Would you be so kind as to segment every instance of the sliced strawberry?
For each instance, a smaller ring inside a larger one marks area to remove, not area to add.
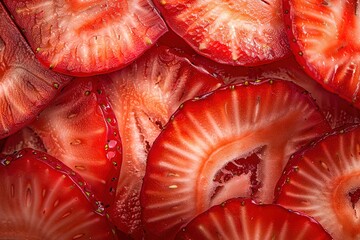
[[[58,92],[70,79],[70,78],[52,72],[46,69],[38,62],[22,36],[8,15],[1,2],[0,3],[0,84],[0,138],[3,138],[15,132],[31,121],[50,101]]]
[[[311,216],[318,220],[334,239],[358,239],[360,235],[359,221],[360,179],[359,181],[360,169],[360,159],[359,155],[360,137],[360,126],[353,126],[342,130],[338,130],[322,139],[307,149],[295,155],[289,163],[285,172],[278,184],[277,202],[287,208],[302,212]]]
[[[116,205],[110,209],[110,214],[118,227],[124,232],[136,236],[141,235],[140,203],[139,198],[144,173],[147,154],[153,142],[171,115],[183,101],[217,88],[221,85],[220,81],[212,77],[205,72],[195,67],[179,53],[166,47],[156,47],[129,66],[123,70],[107,75],[111,78],[107,81],[107,91],[109,91],[109,98],[114,109],[118,122],[123,144],[123,164],[117,188]]]
[[[320,108],[333,128],[336,128],[351,123],[356,123],[360,122],[360,110],[355,107],[348,102],[337,95],[326,90],[322,86],[307,75],[296,61],[294,57],[292,57],[268,65],[260,66],[255,68],[241,69],[232,69],[231,75],[228,75],[227,82],[249,81],[249,77],[252,79],[277,78],[294,82],[308,91],[315,99]],[[222,71],[226,73],[230,71]]]
[[[276,78],[289,81],[292,81],[304,88],[315,98],[322,112],[323,112],[333,128],[345,125],[351,123],[356,123],[360,122],[360,110],[355,107],[345,100],[341,98],[335,93],[331,93],[323,88],[320,84],[315,81],[305,73],[302,67],[298,64],[293,55],[276,62],[264,65],[254,67],[232,66],[218,63],[197,54],[190,48],[188,44],[171,30],[170,30],[159,39],[159,43],[179,49],[189,55],[191,62],[195,65],[205,69],[206,71],[219,78],[224,80],[227,84],[240,82],[251,81],[255,79],[259,79]]]
[[[154,143],[149,153],[146,171],[141,194],[141,200],[145,229],[150,238],[172,237],[180,228],[195,216],[212,206],[234,197],[253,197],[260,202],[269,203],[273,201],[273,192],[277,181],[290,155],[306,143],[320,136],[330,129],[324,117],[318,110],[311,97],[295,84],[285,81],[270,80],[262,82],[252,82],[224,87],[200,98],[185,102],[171,119]]]
[[[81,177],[56,159],[47,154],[35,150],[25,149],[13,155],[0,155],[0,172],[1,180],[0,187],[1,191],[0,200],[0,239],[116,239],[114,232],[105,215],[104,209],[99,206],[91,191]]]
[[[322,226],[309,217],[293,212],[274,204],[267,204],[259,205],[248,199],[232,199],[224,203],[213,207],[198,216],[177,234],[176,240],[188,240],[192,239],[201,240],[215,240],[219,239],[244,240],[261,240],[266,239],[287,240],[291,239],[296,240],[321,240],[332,239],[328,233],[322,227]]]
[[[13,16],[17,24],[24,30],[24,34],[37,57],[45,66],[59,72],[71,75],[92,75],[111,71],[121,68],[135,59],[153,44],[166,31],[167,27],[156,11],[149,0],[132,0],[122,1],[116,0],[86,1],[74,0],[70,1],[36,0],[4,0],[5,4]]]
[[[9,137],[5,144],[3,152],[8,153],[12,150],[19,150],[25,146],[35,147],[39,150],[45,150],[51,155],[57,158],[83,177],[91,186],[95,194],[105,206],[109,205],[114,199],[121,163],[121,142],[117,126],[117,121],[104,92],[104,88],[103,84],[105,79],[101,77],[92,77],[90,78],[77,78],[72,83],[65,87],[63,92],[39,115],[37,119],[19,133]]]
[[[4,154],[11,154],[24,148],[30,148],[46,152],[46,149],[43,143],[41,138],[36,134],[32,128],[28,127],[24,127],[19,131],[11,135],[5,139],[3,144],[1,147],[1,153]]]
[[[308,1],[296,0],[284,0],[285,23],[288,27],[288,31],[291,47],[299,63],[303,66],[307,73],[319,82],[327,89],[338,94],[360,108],[359,98],[360,94],[359,90],[360,74],[359,68],[360,64],[360,47],[358,39],[355,37],[360,31],[360,26],[358,23],[359,1],[344,1],[312,0]]]
[[[219,62],[234,65],[257,65],[282,58],[290,53],[282,17],[281,0],[255,1],[250,0],[246,1],[218,1],[210,0],[202,1],[194,0],[190,1],[160,0],[155,0],[154,3],[158,8],[171,28],[179,35],[185,39],[198,53]]]

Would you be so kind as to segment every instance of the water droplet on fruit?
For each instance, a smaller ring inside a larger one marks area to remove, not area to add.
[[[110,140],[108,143],[108,147],[111,148],[115,148],[117,144],[118,144],[116,140]]]
[[[109,151],[106,155],[107,159],[113,159],[116,155],[116,153],[112,151]]]

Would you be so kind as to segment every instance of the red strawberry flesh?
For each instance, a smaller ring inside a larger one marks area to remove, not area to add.
[[[44,150],[49,154],[57,158],[76,172],[80,174],[91,186],[95,194],[106,207],[113,202],[122,160],[122,152],[120,135],[117,128],[117,122],[114,113],[106,96],[104,83],[107,79],[101,76],[97,77],[77,78],[71,83],[63,89],[61,93],[27,128],[23,129],[18,133],[9,137],[5,142],[3,152],[9,153],[20,149],[25,146],[35,147],[39,150]]]
[[[278,205],[272,204],[267,204],[259,205],[249,199],[232,199],[224,203],[213,207],[198,216],[193,220],[184,228],[178,233],[175,239],[180,240],[186,240],[195,239],[200,240],[231,239],[256,240],[268,239],[285,240],[293,239],[300,240],[306,240],[310,239],[317,240],[321,240],[332,239],[330,235],[323,229],[321,225],[305,215],[290,211]]]
[[[144,225],[149,238],[173,237],[177,230],[198,214],[229,197],[248,197],[253,196],[258,201],[265,203],[272,203],[275,186],[290,155],[312,140],[319,137],[330,129],[324,117],[318,110],[311,97],[300,88],[290,82],[269,80],[262,82],[248,82],[243,84],[226,86],[202,97],[187,101],[174,115],[154,143],[149,153],[141,195]],[[256,181],[251,171],[241,170],[228,164],[238,165],[243,159],[246,167],[250,170],[251,162],[259,163],[256,167]],[[230,181],[220,183],[216,181],[221,171],[225,173],[231,167],[234,172]],[[219,184],[224,188],[216,191]],[[246,185],[238,187],[239,183]]]
[[[2,2],[0,2],[0,96],[0,138],[3,138],[15,132],[33,120],[38,113],[46,107],[63,86],[67,84],[70,78],[52,72],[45,68],[36,60],[35,56],[29,47],[3,6]]]
[[[285,23],[288,27],[289,40],[292,50],[301,66],[303,66],[306,72],[328,90],[337,94],[359,107],[359,94],[360,79],[359,68],[360,64],[359,57],[359,42],[357,36],[360,30],[358,22],[358,1],[334,1],[312,0],[305,1],[299,0],[284,0],[283,4],[285,19]]]
[[[22,0],[18,1],[6,0],[4,2],[19,26],[25,30],[24,34],[37,57],[45,66],[59,72],[76,76],[93,75],[112,71],[122,68],[134,60],[154,44],[161,35],[166,32],[166,25],[157,13],[149,0],[133,0],[121,1],[117,0],[105,1],[84,1]]]
[[[339,127],[348,124],[356,123],[360,122],[360,110],[347,101],[341,98],[337,94],[329,92],[325,89],[305,72],[302,66],[298,63],[293,55],[276,62],[264,65],[253,67],[233,66],[217,63],[195,53],[186,42],[170,30],[159,39],[161,43],[180,50],[186,52],[194,65],[204,68],[211,74],[221,79],[223,79],[226,84],[232,84],[260,79],[275,78],[294,82],[308,91],[315,99],[322,112],[323,112],[333,128]]]
[[[290,50],[287,41],[285,30],[285,26],[282,19],[281,0],[259,1],[254,1],[250,0],[246,1],[220,1],[208,0],[204,1],[194,0],[189,1],[161,0],[157,0],[153,2],[158,8],[173,31],[183,38],[196,52],[218,62],[233,65],[258,65],[274,61],[282,58],[290,54]]]
[[[110,224],[105,216],[104,209],[100,208],[90,189],[80,176],[75,173],[56,159],[47,154],[30,149],[24,149],[13,155],[1,155],[0,171],[1,179],[0,187],[1,191],[0,200],[0,239],[116,239]]]
[[[211,76],[201,69],[194,66],[181,53],[166,47],[160,46],[152,49],[135,62],[124,69],[108,75],[107,89],[110,101],[114,109],[119,126],[119,130],[122,137],[123,147],[123,164],[117,188],[116,204],[110,208],[110,214],[119,229],[135,237],[141,236],[140,200],[139,200],[142,181],[145,171],[147,154],[154,140],[161,131],[171,115],[183,101],[212,90],[220,86],[221,82]]]
[[[334,239],[356,239],[360,236],[359,225],[359,209],[360,183],[359,179],[360,167],[359,149],[360,141],[360,127],[357,125],[342,129],[338,129],[315,143],[310,147],[296,154],[289,163],[283,176],[278,183],[277,203],[287,208],[307,214],[315,219],[331,234]]]

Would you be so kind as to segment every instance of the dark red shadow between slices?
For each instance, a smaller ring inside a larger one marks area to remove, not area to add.
[[[141,193],[142,218],[147,239],[172,239],[176,233],[180,229],[196,216],[210,207],[221,203],[228,199],[236,197],[251,197],[260,203],[272,203],[276,184],[291,154],[310,142],[318,138],[331,129],[328,123],[308,93],[293,83],[287,81],[267,80],[225,86],[201,97],[186,101],[171,118],[153,144],[148,155],[146,170]]]
[[[69,82],[71,78],[53,72],[45,68],[38,62],[33,53],[5,10],[1,1],[0,4],[0,99],[0,139],[5,137],[17,131],[34,119],[36,115],[48,105],[48,104],[60,90],[65,85]]]

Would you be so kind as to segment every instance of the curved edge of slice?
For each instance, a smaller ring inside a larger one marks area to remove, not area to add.
[[[116,189],[118,182],[118,178],[122,163],[122,143],[115,114],[106,93],[106,76],[93,76],[95,77],[75,78],[73,83],[67,86],[48,108],[43,111],[35,121],[29,125],[40,136],[48,153],[56,157],[82,176],[93,188],[96,195],[101,201],[105,208],[113,204],[116,193]]]
[[[54,71],[73,76],[91,76],[111,72],[124,67],[144,53],[167,31],[167,27],[150,0],[102,1],[47,1],[45,5],[42,1],[32,0],[24,2],[4,0],[4,2],[15,21],[24,31],[25,36],[37,58],[45,67],[50,68]]]
[[[360,108],[360,74],[359,47],[358,40],[352,36],[360,32],[360,28],[357,17],[358,5],[357,1],[315,1],[283,0],[284,20],[291,49],[299,64],[303,67],[307,74],[322,85],[325,89],[338,95],[357,107]]]
[[[359,179],[360,171],[360,125],[356,124],[336,129],[322,138],[292,156],[288,163],[283,175],[278,182],[275,203],[279,204],[287,208],[307,214],[315,219],[331,234],[334,239],[355,239],[360,236],[358,216],[360,195],[360,183]]]
[[[46,149],[41,139],[35,132],[32,128],[31,128],[27,126],[25,127],[24,127],[20,130],[4,139],[0,149],[2,154],[12,154],[15,152],[25,148],[29,148],[44,152],[46,152]]]
[[[10,155],[0,155],[0,170],[1,180],[0,187],[1,191],[0,202],[0,238],[7,239],[24,239],[31,236],[37,239],[117,239],[114,229],[106,216],[105,210],[98,202],[88,185],[82,177],[66,166],[55,158],[45,153],[28,148]]]
[[[0,138],[3,138],[17,131],[33,120],[40,111],[44,109],[55,96],[71,79],[70,77],[61,75],[53,72],[43,67],[38,61],[20,32],[15,25],[5,9],[2,2],[0,2],[0,83]]]
[[[103,76],[96,77],[76,78],[68,85],[61,92],[45,110],[41,112],[33,122],[15,134],[6,138],[2,153],[10,153],[20,150],[25,147],[32,147],[44,151],[58,159],[83,177],[92,187],[93,191],[105,207],[109,207],[114,201],[122,159],[122,144],[115,115],[106,94],[106,84],[107,78]]]
[[[155,0],[154,4],[159,9],[170,28],[183,39],[199,54],[220,63],[232,65],[254,66],[276,61],[290,55],[291,53],[285,31],[285,27],[282,19],[281,0],[259,1],[223,1],[219,2],[211,0],[201,1],[185,1],[163,0]]]
[[[210,59],[199,55],[182,39],[170,29],[170,30],[159,39],[159,43],[179,49],[189,55],[189,58],[194,65],[205,69],[212,75],[224,80],[225,84],[232,84],[239,82],[250,81],[254,79],[275,78],[294,82],[308,91],[316,101],[316,102],[328,120],[333,129],[348,124],[360,122],[360,109],[334,93],[327,90],[307,74],[297,61],[293,55],[273,63],[254,67],[247,67],[226,65],[214,62]]]
[[[310,239],[323,240],[329,240],[333,238],[325,231],[321,225],[311,218],[296,212],[291,211],[275,204],[257,204],[251,199],[239,199],[231,199],[219,205],[214,206],[197,216],[188,224],[177,233],[175,240],[188,240],[193,239],[200,240],[231,239],[256,240],[268,239],[285,240],[293,239],[294,240],[306,240]]]
[[[198,214],[226,199],[237,197],[251,197],[262,203],[271,203],[273,199],[274,189],[290,156],[309,142],[320,137],[331,129],[328,123],[309,94],[301,88],[293,83],[286,81],[269,79],[264,81],[246,82],[241,84],[224,86],[206,95],[185,102],[171,118],[155,141],[148,155],[146,171],[141,192],[142,217],[147,237],[154,239],[164,236],[173,236],[177,230]]]
[[[107,84],[106,92],[116,115],[123,144],[123,159],[115,203],[109,210],[111,217],[119,229],[137,239],[142,234],[140,203],[140,192],[146,164],[146,158],[154,140],[159,134],[171,115],[183,101],[216,89],[222,85],[221,81],[213,77],[202,69],[195,67],[183,53],[171,48],[163,46],[156,46],[124,69],[107,75],[109,78]]]

